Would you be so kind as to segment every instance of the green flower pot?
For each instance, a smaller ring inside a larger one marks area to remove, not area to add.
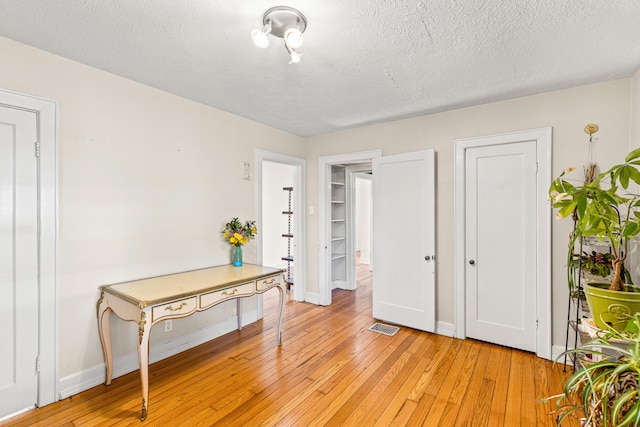
[[[640,288],[629,285],[625,285],[625,291],[609,291],[610,283],[593,283],[585,284],[584,289],[590,310],[593,316],[593,320],[600,329],[606,330],[610,327],[619,331],[624,330],[629,320],[628,316],[640,312]]]

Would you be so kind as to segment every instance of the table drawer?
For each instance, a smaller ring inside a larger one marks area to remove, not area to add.
[[[272,287],[276,286],[280,286],[283,282],[283,275],[279,275],[273,276],[258,280],[256,283],[256,288],[258,292],[263,291]]]
[[[152,321],[156,322],[155,321],[164,317],[174,316],[184,314],[190,313],[196,310],[197,297],[188,298],[161,305],[156,307],[153,307],[152,312]]]
[[[241,284],[218,291],[205,294],[200,296],[200,307],[205,308],[224,300],[234,297],[250,296],[255,293],[255,283],[254,281]]]

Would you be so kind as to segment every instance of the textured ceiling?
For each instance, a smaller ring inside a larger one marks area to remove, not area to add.
[[[320,1],[208,0],[0,0],[0,35],[301,136],[313,135],[607,80],[629,77],[640,67],[640,0],[324,0]],[[300,64],[290,64],[281,40],[272,37],[268,49],[256,48],[249,37],[251,29],[260,27],[263,11],[275,5],[293,6],[304,13],[308,21]]]

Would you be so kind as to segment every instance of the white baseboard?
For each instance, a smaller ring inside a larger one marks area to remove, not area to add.
[[[347,289],[347,282],[345,281],[340,280],[336,280],[332,282],[332,290],[335,289]]]
[[[312,304],[319,305],[319,295],[318,293],[306,292],[305,298],[305,302],[311,303]]]
[[[150,345],[150,363],[154,363],[199,345],[237,329],[237,317],[233,317],[209,326],[196,330],[172,340]],[[106,369],[105,364],[102,363],[91,368],[70,375],[60,379],[59,384],[59,399],[61,400],[104,383]],[[114,359],[113,372],[113,379],[139,369],[137,351]],[[255,322],[257,318],[257,312],[253,310],[243,314],[243,326]]]
[[[441,335],[449,337],[455,337],[455,326],[451,323],[439,321],[437,321],[436,324],[436,328],[435,333]]]

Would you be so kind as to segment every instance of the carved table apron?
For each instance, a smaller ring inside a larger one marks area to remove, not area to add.
[[[157,323],[165,320],[186,317],[200,311],[206,310],[220,303],[233,299],[237,299],[238,331],[242,326],[242,298],[263,293],[272,288],[279,289],[279,309],[276,334],[277,345],[281,345],[281,330],[286,290],[286,284],[283,274],[285,270],[244,263],[241,267],[226,265],[115,284],[100,286],[101,294],[97,304],[98,328],[106,365],[106,385],[111,384],[113,368],[110,333],[110,314],[111,310],[122,320],[137,322],[139,326],[138,351],[142,391],[142,407],[141,420],[145,420],[148,412],[149,399],[148,376],[149,354],[149,339],[151,328]]]

